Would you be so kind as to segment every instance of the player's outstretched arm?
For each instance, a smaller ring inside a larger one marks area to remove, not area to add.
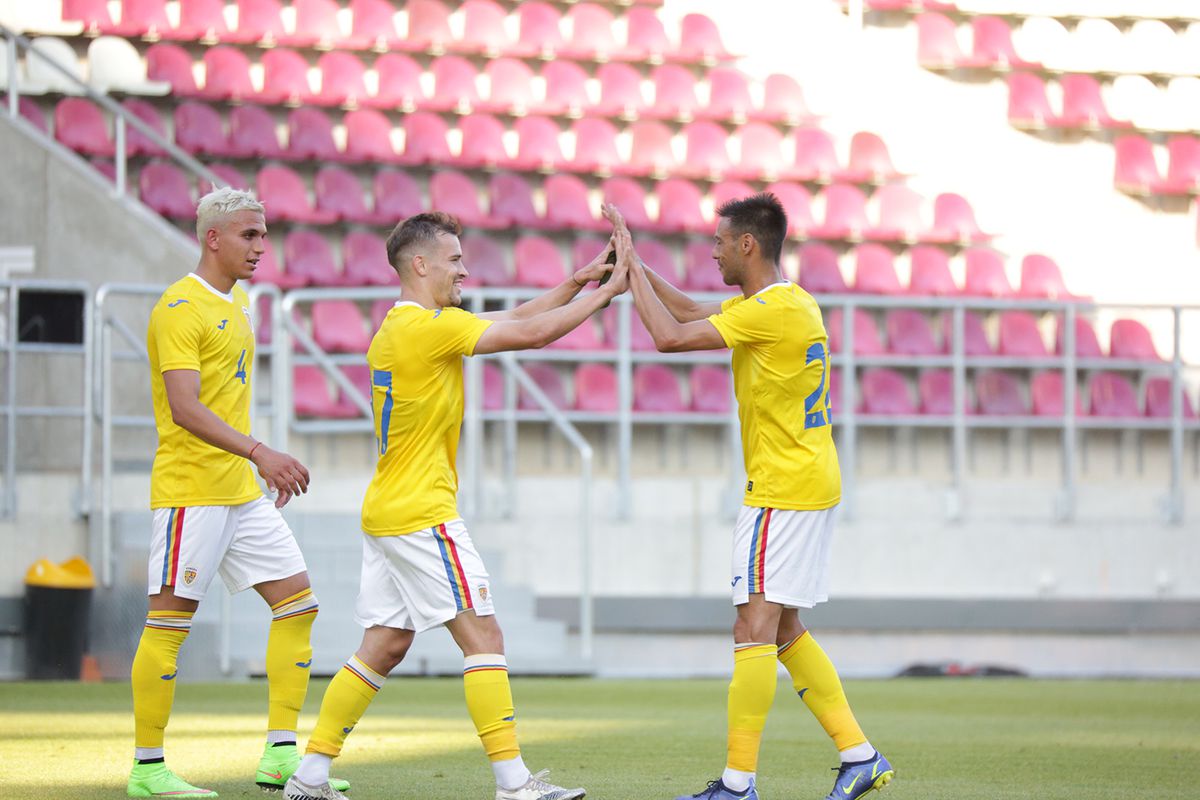
[[[297,460],[288,454],[276,451],[247,435],[239,432],[219,417],[199,400],[200,376],[196,370],[168,370],[163,373],[164,385],[173,420],[178,425],[207,443],[233,454],[250,459],[271,491],[278,492],[275,505],[282,508],[293,495],[305,493],[310,479],[307,469]]]
[[[572,301],[585,286],[594,281],[598,281],[612,269],[612,264],[607,263],[607,257],[615,250],[611,237],[604,249],[586,266],[574,272],[572,276],[556,287],[543,294],[509,310],[481,313],[480,318],[495,321],[507,321],[527,319],[550,310],[561,307]]]
[[[705,319],[681,322],[672,314],[653,288],[646,272],[633,249],[631,237],[618,210],[609,204],[608,211],[615,225],[614,234],[617,246],[618,266],[627,270],[637,312],[660,352],[677,352],[726,348],[725,341],[712,323]]]

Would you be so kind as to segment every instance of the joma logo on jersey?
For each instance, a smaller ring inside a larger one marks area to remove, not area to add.
[[[173,308],[178,306],[182,304],[188,303],[189,301],[181,298],[167,304],[167,308]]]
[[[217,329],[220,330],[225,330],[228,320],[229,319],[222,319],[220,323],[218,324]]]

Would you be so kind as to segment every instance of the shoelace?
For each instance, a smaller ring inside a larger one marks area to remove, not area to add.
[[[709,782],[704,790],[691,796],[695,798],[714,797],[721,787],[721,781],[718,779]]]
[[[540,791],[549,791],[560,788],[549,783],[544,779],[549,773],[550,769],[545,769],[531,775],[528,785]]]

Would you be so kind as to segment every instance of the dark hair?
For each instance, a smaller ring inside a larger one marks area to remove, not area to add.
[[[415,215],[398,224],[391,233],[386,242],[388,262],[395,269],[399,269],[398,260],[401,254],[411,246],[420,242],[433,242],[439,234],[460,236],[463,228],[455,217],[447,213],[434,211]]]
[[[765,257],[775,263],[779,263],[788,226],[786,212],[777,197],[768,191],[744,198],[727,201],[716,210],[718,216],[729,220],[732,229],[738,235],[749,233],[756,239]]]

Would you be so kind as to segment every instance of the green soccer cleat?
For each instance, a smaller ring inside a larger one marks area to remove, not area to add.
[[[158,797],[192,799],[190,798],[217,798],[218,794],[212,790],[192,786],[169,770],[162,761],[152,763],[135,763],[131,772],[127,787],[127,795],[132,798],[145,798]]]
[[[265,791],[273,792],[282,790],[299,765],[301,759],[296,745],[274,745],[267,743],[258,766],[255,779],[258,786]],[[337,792],[348,792],[351,785],[345,779],[330,778],[329,783]]]

